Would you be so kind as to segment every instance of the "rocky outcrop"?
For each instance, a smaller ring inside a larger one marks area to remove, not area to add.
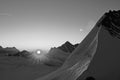
[[[103,29],[104,27],[110,34],[111,35],[114,37],[116,37],[120,39],[120,10],[116,11],[110,11],[107,13],[105,13],[106,17],[102,22],[101,24],[103,25]]]

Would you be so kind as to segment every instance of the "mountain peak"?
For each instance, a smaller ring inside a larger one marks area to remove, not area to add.
[[[67,41],[62,45],[71,45],[72,47],[72,44],[68,41]]]
[[[72,44],[68,41],[66,41],[63,45],[58,47],[60,49],[65,52],[69,53],[73,53],[71,52],[77,47],[75,43],[75,45]]]

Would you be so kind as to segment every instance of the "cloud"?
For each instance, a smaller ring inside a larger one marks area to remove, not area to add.
[[[13,16],[11,14],[5,13],[0,13],[0,16]]]

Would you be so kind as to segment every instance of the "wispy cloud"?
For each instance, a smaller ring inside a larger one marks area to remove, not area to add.
[[[0,13],[0,16],[13,16],[11,14],[7,13]]]

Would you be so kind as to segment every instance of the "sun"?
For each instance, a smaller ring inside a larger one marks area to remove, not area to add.
[[[37,54],[41,54],[41,51],[39,50],[38,49]]]

